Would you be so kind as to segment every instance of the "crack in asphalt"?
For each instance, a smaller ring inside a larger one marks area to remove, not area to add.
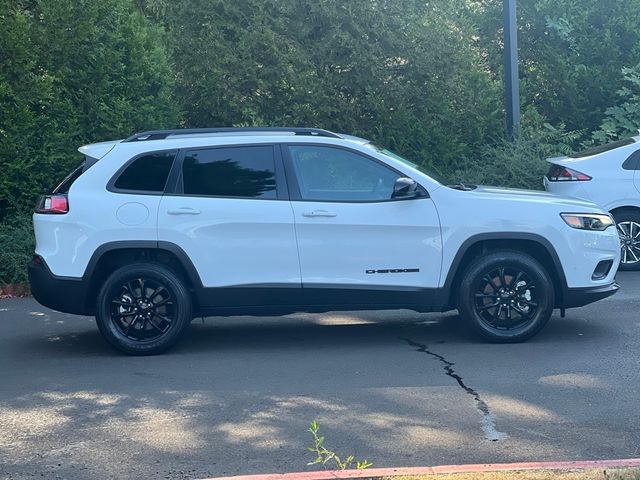
[[[480,396],[478,392],[465,384],[461,376],[453,368],[455,364],[449,361],[441,355],[428,350],[427,345],[416,342],[406,338],[401,338],[411,346],[416,348],[417,351],[427,354],[435,358],[441,362],[446,375],[454,379],[457,383],[466,393],[474,398],[476,406],[482,415],[482,419],[481,426],[486,439],[495,442],[507,438],[507,434],[497,430],[495,423],[495,419],[487,404]]]

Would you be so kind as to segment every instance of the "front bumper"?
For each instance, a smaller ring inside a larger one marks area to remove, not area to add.
[[[44,306],[61,312],[82,315],[92,315],[93,313],[90,308],[87,308],[87,283],[80,278],[58,277],[52,274],[43,259],[35,260],[28,265],[28,272],[32,295],[38,302]]]
[[[615,281],[609,284],[594,287],[578,288],[567,288],[563,295],[561,305],[558,305],[559,308],[572,308],[581,307],[608,297],[614,295],[619,290],[619,286]]]

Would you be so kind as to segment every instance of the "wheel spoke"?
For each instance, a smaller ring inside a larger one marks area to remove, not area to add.
[[[628,249],[629,253],[633,256],[634,260],[634,262],[632,263],[638,262],[639,259],[634,252],[634,249],[631,245]]]
[[[490,294],[480,293],[476,293],[475,296],[477,298],[495,298],[499,296],[496,294]]]
[[[519,271],[516,276],[515,278],[510,285],[514,285],[517,289],[517,286],[520,281],[524,275],[524,272],[520,271]]]
[[[513,305],[512,307],[520,316],[524,318],[528,318],[528,314],[521,309],[517,305]]]
[[[168,303],[173,303],[171,297],[167,297],[159,302],[155,303],[154,304],[155,307],[158,307],[164,305]]]
[[[112,303],[121,306],[134,308],[135,306],[135,304],[130,302],[125,302],[118,300],[112,300],[111,304]]]
[[[158,331],[162,333],[166,333],[166,329],[164,330],[157,325],[153,319],[153,316],[148,319],[151,326]]]
[[[505,276],[505,270],[504,268],[500,268],[499,271],[499,278],[501,283],[501,287],[503,287],[503,288],[507,286]]]
[[[135,315],[134,317],[126,328],[124,332],[125,336],[128,336],[129,331],[138,320],[139,319],[139,315]]]
[[[497,303],[482,306],[482,307],[477,308],[477,311],[480,312],[488,310],[492,308],[498,307],[500,304],[500,302],[495,302]]]
[[[490,285],[494,291],[498,290],[500,288],[494,283],[494,279],[488,275],[487,274],[484,278],[483,276],[483,281],[484,281]]]
[[[162,286],[158,286],[148,298],[151,300],[153,300],[162,290],[166,291],[166,289]]]
[[[146,294],[145,283],[146,283],[144,279],[143,278],[139,278],[138,280],[140,284],[141,298],[146,300],[147,299]]]
[[[156,316],[161,319],[170,324],[172,323],[172,319],[169,318],[156,312],[155,315]]]

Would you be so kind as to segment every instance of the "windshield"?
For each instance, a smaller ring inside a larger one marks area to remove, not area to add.
[[[424,166],[417,164],[409,160],[404,158],[397,154],[389,150],[375,145],[370,143],[365,146],[373,149],[377,152],[394,159],[399,161],[412,168],[428,176],[438,182],[444,185],[448,185],[450,182],[442,175],[431,170],[427,170]]]

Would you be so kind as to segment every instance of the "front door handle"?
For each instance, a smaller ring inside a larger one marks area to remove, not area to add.
[[[193,208],[187,207],[180,207],[182,208],[168,210],[167,213],[170,215],[198,215],[202,212],[201,211]]]
[[[315,211],[311,211],[303,213],[303,216],[308,217],[335,217],[338,215],[337,214],[324,210],[313,210]]]

